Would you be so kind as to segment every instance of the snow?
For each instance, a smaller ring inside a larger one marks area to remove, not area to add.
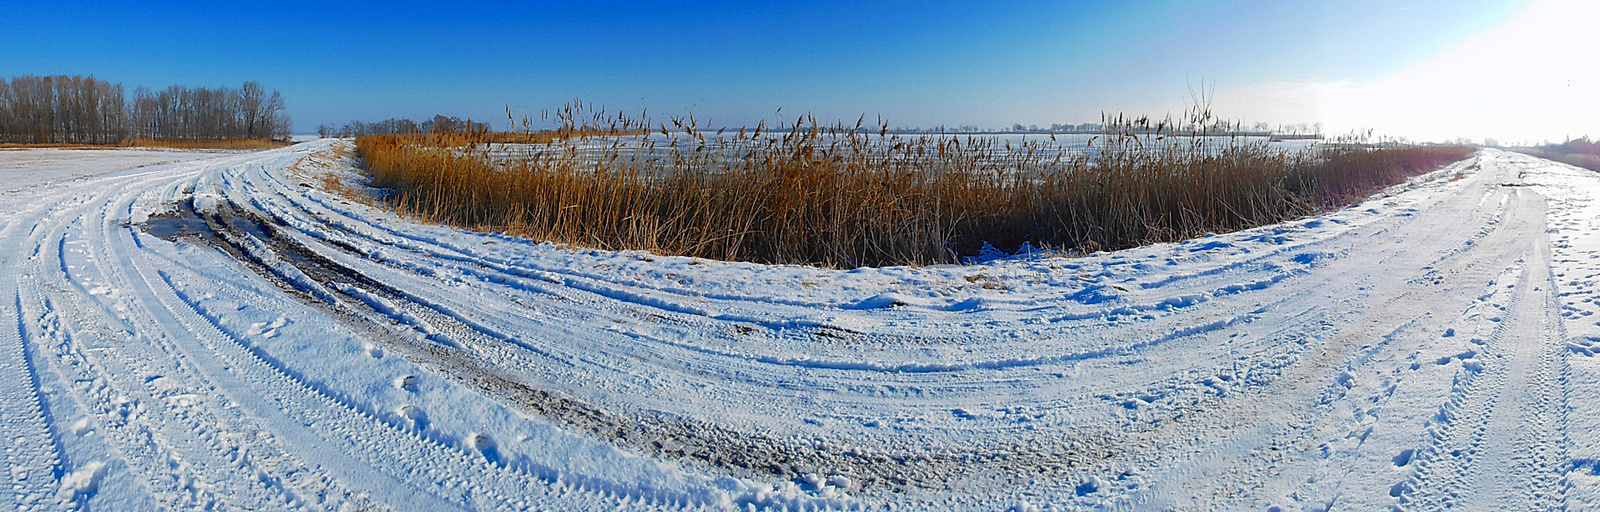
[[[1082,257],[989,255],[968,265],[836,270],[590,250],[416,223],[320,189],[324,172],[354,183],[347,140],[321,139],[262,153],[25,150],[0,152],[0,303],[0,430],[11,483],[0,508],[397,510],[792,509],[1342,509],[1431,508],[1536,509],[1600,508],[1600,174],[1491,149],[1337,212],[1247,231]]]
[[[0,192],[13,193],[52,181],[59,181],[143,167],[204,159],[215,157],[216,153],[150,148],[134,149],[0,149]]]
[[[95,492],[105,473],[105,463],[98,461],[93,461],[61,478],[61,493],[65,495],[70,499],[75,499],[80,496]]]

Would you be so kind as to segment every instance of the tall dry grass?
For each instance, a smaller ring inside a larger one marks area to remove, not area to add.
[[[1587,136],[1576,139],[1571,139],[1559,144],[1548,143],[1532,147],[1513,148],[1513,150],[1542,158],[1553,160],[1596,171],[1600,171],[1600,141],[1592,140]]]
[[[356,142],[374,186],[393,190],[387,201],[397,210],[429,221],[605,249],[634,249],[715,259],[844,267],[958,262],[987,243],[1008,251],[1023,246],[1085,251],[1123,248],[1269,224],[1344,205],[1410,176],[1465,157],[1471,148],[1334,146],[1311,152],[1281,152],[1265,144],[1229,139],[1169,136],[1176,123],[1108,118],[1121,132],[1092,142],[1094,154],[1065,151],[1047,139],[1017,143],[978,136],[902,136],[889,134],[885,123],[868,132],[861,124],[824,126],[809,117],[771,131],[764,126],[710,134],[685,118],[658,125],[656,138],[638,135],[639,122],[589,123],[570,109],[557,115],[563,128],[540,135],[430,134],[367,136]],[[497,141],[537,140],[509,159]],[[1208,127],[1209,113],[1191,116],[1187,129]]]

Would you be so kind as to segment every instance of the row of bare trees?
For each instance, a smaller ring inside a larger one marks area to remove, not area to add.
[[[0,77],[0,142],[41,143],[115,143],[127,137],[127,117],[122,86],[93,78],[57,76],[53,77],[21,76],[8,81]]]
[[[421,133],[463,133],[475,130],[488,132],[490,128],[486,123],[476,122],[452,116],[435,115],[433,118],[419,123],[410,119],[400,118],[393,118],[383,121],[373,122],[351,121],[340,127],[329,125],[318,126],[318,134],[322,137],[359,137],[371,135],[387,135]]]
[[[267,92],[257,82],[245,82],[241,88],[193,88],[174,86],[155,92],[143,87],[136,89],[130,103],[121,84],[80,76],[19,76],[7,80],[0,76],[0,143],[60,143],[111,144],[133,139],[171,140],[286,139],[290,136],[290,120],[284,113],[284,101],[277,91]]]

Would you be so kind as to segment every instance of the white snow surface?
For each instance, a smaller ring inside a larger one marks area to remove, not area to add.
[[[1082,257],[1018,257],[977,265],[834,270],[587,250],[413,222],[320,189],[323,172],[353,180],[348,141],[324,139],[257,154],[163,153],[164,163],[111,152],[19,151],[0,158],[0,354],[0,439],[9,480],[0,509],[440,510],[751,509],[1163,510],[1600,509],[1600,174],[1492,148],[1337,212],[1257,229]],[[185,211],[211,219],[208,233],[158,237],[153,226]]]
[[[128,169],[217,157],[221,151],[190,151],[159,148],[79,149],[44,148],[40,149],[9,149],[0,149],[0,192],[14,192],[46,183]]]

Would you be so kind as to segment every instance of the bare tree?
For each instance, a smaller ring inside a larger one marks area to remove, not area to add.
[[[276,91],[268,93],[258,82],[246,82],[239,88],[192,88],[172,86],[158,92],[142,87],[135,88],[130,102],[121,85],[90,77],[70,76],[19,76],[8,80],[0,77],[0,142],[110,144],[133,138],[163,140],[288,139],[291,126],[282,96]]]
[[[172,86],[156,92],[142,86],[135,89],[130,100],[125,100],[120,85],[94,86],[89,93],[68,97],[59,112],[82,112],[90,102],[98,106],[89,111],[99,112],[99,119],[90,122],[91,130],[101,134],[97,139],[104,142],[128,139],[180,140],[261,139],[287,139],[291,126],[289,118],[283,114],[285,107],[281,94],[275,91],[269,93],[256,82],[247,82],[240,88],[192,88]],[[68,133],[77,133],[80,122],[72,121],[65,125]]]

